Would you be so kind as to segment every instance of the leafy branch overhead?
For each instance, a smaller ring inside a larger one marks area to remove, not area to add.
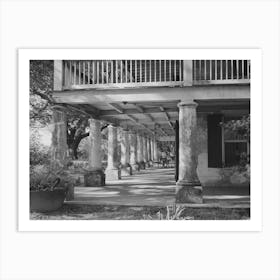
[[[54,64],[53,60],[30,60],[30,114],[31,126],[45,126],[50,123],[53,109],[52,108],[55,104],[52,95],[53,86]],[[73,158],[78,159],[78,148],[82,139],[89,136],[88,125],[88,120],[90,115],[79,112],[65,106],[67,117],[67,144]],[[108,124],[104,123],[101,130],[104,130]]]

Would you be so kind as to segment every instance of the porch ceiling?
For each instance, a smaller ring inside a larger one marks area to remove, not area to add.
[[[174,136],[175,134],[174,126],[175,122],[179,117],[179,111],[178,106],[179,100],[168,100],[170,101],[153,102],[155,101],[129,102],[124,101],[122,102],[90,104],[76,104],[66,105],[84,112],[96,118],[112,123],[114,123],[122,127],[145,134],[155,134],[158,136]],[[197,109],[198,113],[215,113],[241,111],[250,111],[250,103],[249,99],[225,99],[223,100],[195,100],[198,104]]]

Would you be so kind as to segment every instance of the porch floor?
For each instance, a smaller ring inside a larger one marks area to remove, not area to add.
[[[122,179],[117,181],[107,181],[105,187],[85,187],[79,186],[75,187],[75,200],[66,202],[68,204],[110,205],[135,206],[165,206],[175,204],[175,190],[174,169],[168,168],[161,169],[155,168],[150,168],[136,173],[131,176],[122,177]],[[184,204],[184,206],[195,207],[208,207],[237,208],[250,208],[250,192],[249,187],[225,187],[204,187],[203,192],[204,204]]]

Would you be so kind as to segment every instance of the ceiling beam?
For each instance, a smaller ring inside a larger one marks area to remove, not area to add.
[[[114,104],[110,103],[110,106],[113,108],[114,105],[114,110],[106,110],[100,111],[100,116],[116,116],[122,114],[130,114],[128,115],[138,114],[142,113],[142,114],[161,113],[163,112],[158,108],[157,107],[153,108],[143,108],[143,112],[140,112],[136,109],[122,109],[118,107],[116,107],[116,104]],[[178,112],[178,108],[174,108],[176,107],[172,108],[169,108],[165,109],[165,112]]]
[[[148,131],[153,135],[154,135],[154,131],[153,131],[145,125],[139,122],[135,117],[128,115],[127,116],[130,120],[134,122],[143,128]]]
[[[110,106],[119,113],[122,114],[124,113],[124,110],[117,104],[112,103],[108,103],[109,107]]]
[[[168,122],[171,128],[174,129],[174,127],[168,114],[164,108],[165,107],[160,106],[159,109],[160,107],[161,112],[163,112],[166,118],[166,119]]]

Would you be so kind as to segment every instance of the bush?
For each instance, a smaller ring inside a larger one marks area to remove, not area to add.
[[[32,169],[34,166],[39,165],[49,165],[50,163],[50,153],[49,148],[45,146],[40,143],[40,136],[38,130],[38,128],[31,128],[30,133],[30,168]]]
[[[58,189],[64,189],[66,190],[70,188],[73,184],[73,180],[68,174],[66,170],[62,169],[58,170],[60,171],[54,172],[50,171],[46,166],[42,165],[35,165],[30,172],[30,190],[35,191],[44,191]]]

